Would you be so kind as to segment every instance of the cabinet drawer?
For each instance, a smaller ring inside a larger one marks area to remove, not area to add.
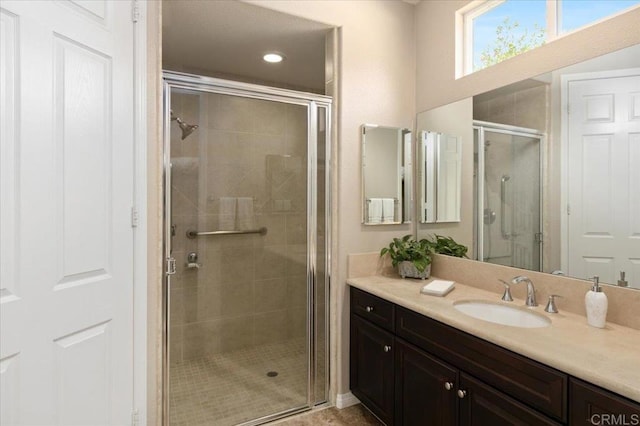
[[[351,287],[351,311],[393,333],[394,327],[394,304],[390,302],[353,287]]]
[[[401,307],[396,307],[396,333],[408,341],[469,373],[506,394],[532,407],[561,422],[567,422],[567,388],[568,376],[551,368],[456,329]]]
[[[534,410],[468,375],[462,373],[460,380],[460,390],[465,393],[460,397],[460,417],[459,426],[510,425],[555,426],[562,425],[546,417]]]
[[[623,397],[577,379],[571,377],[569,390],[570,402],[569,424],[573,426],[590,426],[598,424],[625,425],[640,425],[640,404],[627,399]]]

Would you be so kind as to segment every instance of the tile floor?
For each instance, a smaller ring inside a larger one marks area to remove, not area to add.
[[[265,345],[172,364],[170,371],[170,426],[220,426],[233,425],[288,409],[306,405],[307,370],[306,343],[299,339],[284,343]],[[279,374],[273,378],[266,375],[273,370]]]
[[[279,421],[273,423],[274,426],[316,426],[320,425],[343,426],[384,426],[379,420],[365,408],[360,404],[339,410],[334,407],[303,414],[287,419]]]

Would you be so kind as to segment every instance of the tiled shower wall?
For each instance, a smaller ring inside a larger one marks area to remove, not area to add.
[[[182,142],[177,124],[172,123],[172,204],[175,233],[173,240],[173,255],[177,259],[178,269],[172,280],[170,292],[170,360],[176,362],[266,343],[278,343],[292,338],[306,336],[306,292],[307,114],[306,107],[216,94],[191,94],[173,92],[171,103],[173,112],[187,123],[196,123],[201,127]],[[255,228],[267,227],[267,234],[209,236],[187,239],[186,230],[210,231],[219,229],[220,197],[253,197],[254,214],[251,219]],[[186,268],[187,257],[190,252],[196,252],[201,268]]]
[[[473,113],[474,120],[478,120],[533,129],[548,135],[550,111],[550,85],[541,83],[533,87],[525,88],[478,101],[474,98]],[[500,173],[511,168],[517,170],[520,176],[533,176],[539,174],[538,153],[534,144],[510,144],[511,136],[494,133],[491,136],[491,146],[487,152],[487,162],[502,166],[501,168],[488,168],[487,173],[489,197],[486,201],[499,215],[500,197]],[[511,252],[511,241],[501,238],[499,216],[494,225],[487,229],[492,242],[490,250],[485,246],[485,255],[489,252],[493,263],[504,264],[532,269],[534,265],[529,263],[530,259],[537,258],[537,253],[528,253],[532,247],[528,240],[522,245],[515,243],[515,254]],[[540,220],[536,209],[529,205],[530,196],[540,190],[538,184],[533,180],[514,179],[508,184],[519,186],[514,192],[514,200],[509,201],[517,212],[514,218],[514,227],[528,230]],[[549,241],[548,224],[543,223],[543,240]],[[547,153],[549,144],[553,142],[547,137],[544,141],[543,152]],[[544,211],[548,200],[542,199]],[[547,164],[541,166],[546,170]],[[546,156],[541,161],[546,162]],[[542,193],[547,196],[546,190]],[[544,178],[542,184],[546,185]]]

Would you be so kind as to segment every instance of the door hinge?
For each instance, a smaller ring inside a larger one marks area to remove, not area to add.
[[[567,215],[570,215],[571,213],[571,209],[569,204],[568,203],[566,209]]]
[[[137,409],[136,409],[132,411],[131,418],[131,425],[134,426],[138,426],[139,424],[139,413]]]
[[[131,227],[135,228],[136,227],[138,226],[139,220],[139,216],[137,208],[134,206],[135,207],[131,207]]]
[[[166,260],[166,274],[169,275],[174,275],[176,272],[176,259],[172,257],[168,257]]]
[[[133,23],[137,23],[139,20],[140,16],[140,12],[138,0],[132,0],[132,21]]]

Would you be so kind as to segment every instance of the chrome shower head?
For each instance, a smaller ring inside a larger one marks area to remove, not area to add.
[[[184,122],[178,118],[176,121],[177,121],[180,128],[182,132],[181,140],[185,139],[199,127],[197,124],[188,124]]]
[[[175,120],[178,124],[182,132],[181,140],[185,139],[199,127],[197,124],[190,124],[186,123],[180,118],[176,116],[174,116],[172,110],[171,113],[171,121]]]

